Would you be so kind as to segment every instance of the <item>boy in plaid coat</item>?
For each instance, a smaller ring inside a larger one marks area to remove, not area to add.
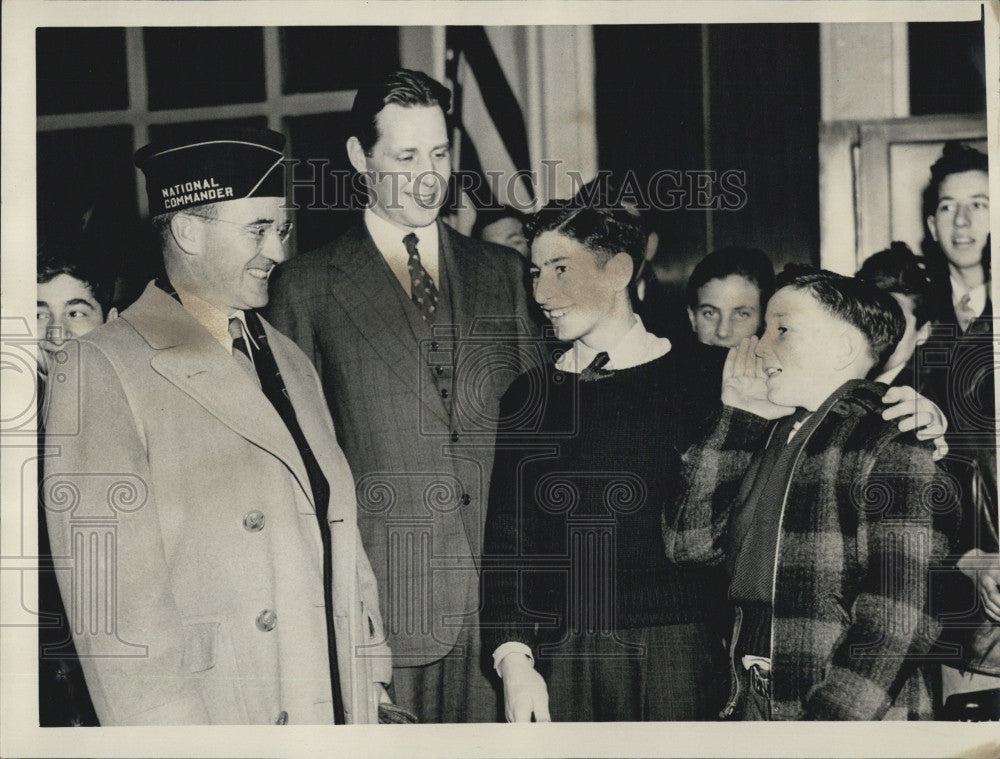
[[[881,417],[885,386],[863,379],[894,347],[905,327],[897,303],[865,283],[823,271],[794,275],[768,303],[764,337],[747,339],[730,353],[723,374],[723,409],[713,430],[685,455],[685,490],[675,510],[664,515],[664,535],[668,558],[678,563],[726,563],[730,577],[729,597],[736,609],[731,651],[731,696],[722,716],[740,715],[745,719],[806,719],[829,720],[919,719],[931,717],[932,699],[920,665],[940,630],[928,594],[928,574],[948,549],[948,530],[955,506],[954,487],[933,464],[933,446]]]

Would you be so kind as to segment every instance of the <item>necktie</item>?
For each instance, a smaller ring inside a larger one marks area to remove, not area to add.
[[[273,353],[269,346],[267,335],[259,318],[253,311],[247,310],[245,314],[248,329],[254,340],[256,361],[261,389],[276,410],[288,429],[303,460],[316,506],[316,512],[323,548],[323,586],[328,638],[328,659],[332,689],[335,724],[345,724],[346,720],[340,684],[339,667],[336,650],[336,636],[333,616],[332,539],[328,517],[330,486],[298,422],[296,413]]]
[[[603,368],[610,360],[608,352],[600,352],[595,357],[591,363],[580,373],[579,380],[585,382],[600,380],[615,374],[613,370],[607,370]]]
[[[232,351],[234,358],[243,370],[248,373],[259,386],[260,382],[256,370],[250,355],[247,343],[244,336],[242,324],[238,318],[233,317],[229,319],[228,330],[232,340]]]
[[[435,312],[438,299],[438,291],[432,279],[422,265],[417,247],[419,239],[414,233],[409,233],[402,239],[408,254],[408,266],[411,282],[411,298],[418,308],[424,321],[433,322]]]
[[[970,305],[971,297],[969,293],[965,293],[961,298],[956,308],[956,316],[960,327],[963,332],[967,331],[972,322],[974,321],[977,315]]]

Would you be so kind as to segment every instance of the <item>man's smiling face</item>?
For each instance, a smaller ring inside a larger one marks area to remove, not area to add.
[[[369,182],[373,212],[403,229],[421,228],[434,222],[445,199],[451,164],[448,133],[443,111],[438,105],[405,107],[391,102],[376,115],[378,138],[369,155],[364,156],[364,167],[355,164],[355,168],[369,172]]]

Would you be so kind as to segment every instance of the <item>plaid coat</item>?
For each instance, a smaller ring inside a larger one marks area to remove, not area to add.
[[[932,701],[920,665],[940,630],[928,599],[928,578],[932,567],[947,553],[949,525],[955,514],[956,485],[933,464],[931,443],[922,443],[881,418],[883,385],[859,380],[846,383],[815,412],[823,416],[796,460],[783,504],[775,565],[771,650],[774,718],[836,720],[912,719],[931,718]],[[668,558],[679,563],[722,563],[727,549],[727,527],[731,511],[745,501],[761,461],[765,438],[776,426],[751,414],[727,407],[721,411],[716,426],[685,454],[685,491],[676,507],[664,514],[664,537]],[[724,714],[730,714],[739,696],[741,668],[733,661],[731,701]]]

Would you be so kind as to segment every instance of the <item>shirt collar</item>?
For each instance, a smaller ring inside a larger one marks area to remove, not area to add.
[[[968,305],[970,309],[977,317],[981,315],[985,309],[989,283],[985,282],[973,288],[966,288],[959,278],[956,277],[952,274],[950,278],[951,284],[953,305],[957,313],[962,298],[967,294],[969,297]]]
[[[609,361],[604,368],[609,370],[624,369],[644,364],[661,357],[670,351],[671,344],[668,338],[658,337],[647,331],[638,315],[633,314],[634,322],[630,329],[612,349],[608,350]],[[579,373],[590,364],[599,352],[578,340],[556,361],[556,368],[561,371]]]
[[[439,240],[439,233],[437,221],[420,228],[404,229],[377,215],[370,207],[364,210],[364,222],[377,248],[384,256],[394,252],[402,251],[405,255],[405,246],[402,239],[412,231],[418,238],[418,248],[422,258],[426,255],[437,255]]]
[[[241,322],[245,339],[255,348],[259,348],[248,327],[244,311],[236,309],[221,309],[188,291],[179,288],[175,288],[182,305],[228,352],[232,353],[232,338],[229,333],[229,322],[231,318],[237,318]]]

